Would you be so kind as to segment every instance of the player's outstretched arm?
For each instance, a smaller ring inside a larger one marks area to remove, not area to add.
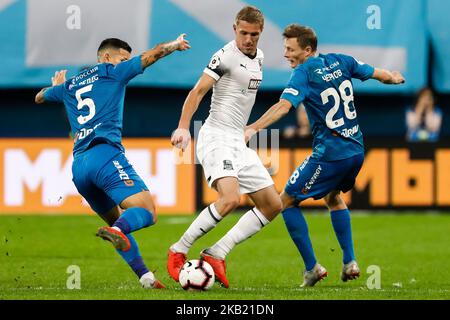
[[[280,99],[279,102],[274,105],[270,108],[256,121],[250,125],[246,126],[245,139],[247,143],[250,140],[251,136],[268,127],[274,123],[287,114],[292,106],[291,102],[284,99]]]
[[[35,103],[37,104],[41,104],[45,102],[44,95],[46,90],[47,90],[51,87],[47,87],[42,89],[41,89],[35,97]]]
[[[385,84],[401,84],[405,82],[405,79],[401,73],[397,71],[389,71],[384,69],[376,68],[375,69],[372,78],[377,80]]]
[[[62,84],[66,81],[66,74],[67,70],[63,70],[59,71],[56,71],[54,76],[51,78],[52,86],[56,86]],[[46,88],[41,89],[35,97],[35,103],[40,104],[44,103],[45,101],[44,95],[45,93],[50,87],[46,87]]]
[[[142,66],[144,69],[163,57],[168,55],[177,50],[183,51],[191,48],[188,41],[183,38],[187,35],[182,33],[177,39],[169,42],[158,44],[154,48],[149,50],[145,52],[141,55]]]
[[[171,139],[171,143],[178,148],[182,149],[184,151],[188,145],[190,141],[190,134],[189,130],[192,117],[206,93],[210,90],[216,81],[210,76],[204,73],[200,78],[194,87],[189,93],[183,105],[182,112],[180,118],[178,127],[173,133]]]

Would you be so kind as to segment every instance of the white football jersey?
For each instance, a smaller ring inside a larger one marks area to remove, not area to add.
[[[216,82],[213,87],[210,112],[205,124],[212,127],[241,135],[247,123],[256,98],[256,94],[262,80],[263,52],[258,48],[255,58],[252,59],[240,51],[233,40],[227,44],[213,55],[209,64],[204,70],[205,73],[214,78]]]

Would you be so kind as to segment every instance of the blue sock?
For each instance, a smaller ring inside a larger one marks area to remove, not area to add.
[[[142,257],[140,255],[139,248],[137,243],[133,236],[130,234],[125,235],[127,236],[130,242],[131,246],[130,250],[129,250],[125,252],[120,250],[116,250],[122,257],[127,263],[139,278],[146,273],[150,271],[148,269],[146,266],[143,261]]]
[[[286,209],[282,212],[283,218],[289,233],[292,239],[299,250],[305,264],[306,270],[311,271],[317,262],[314,253],[311,241],[309,236],[308,227],[305,219],[299,207],[291,207]]]
[[[130,233],[149,226],[155,223],[154,221],[152,213],[145,209],[140,207],[135,207],[127,209],[123,212],[113,225],[114,227],[118,227],[123,233],[128,235]]]
[[[348,209],[342,209],[344,210],[331,211],[331,218],[333,227],[338,240],[342,250],[343,250],[343,263],[346,264],[355,259],[353,244],[352,235],[351,224],[350,213]]]

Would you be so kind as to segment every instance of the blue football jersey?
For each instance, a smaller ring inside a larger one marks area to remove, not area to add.
[[[101,141],[116,146],[123,151],[122,140],[122,126],[125,91],[126,86],[131,79],[143,72],[140,55],[115,65],[108,63],[98,64],[83,71],[68,80],[63,84],[49,88],[44,94],[44,101],[63,102],[66,110],[74,139],[74,156],[86,150],[92,145]]]
[[[364,81],[372,77],[374,68],[357,60],[350,56],[339,54],[321,54],[316,57],[309,58],[306,62],[296,67],[292,74],[287,87],[282,93],[281,98],[287,100],[296,108],[303,102],[307,113],[313,137],[313,152],[312,157],[322,160],[331,161],[345,159],[364,152],[363,137],[357,118],[357,114],[354,103],[352,77]]]

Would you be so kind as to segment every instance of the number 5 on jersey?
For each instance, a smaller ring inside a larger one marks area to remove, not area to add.
[[[82,99],[81,95],[85,93],[89,92],[92,90],[93,84],[89,85],[79,89],[75,92],[76,98],[78,102],[77,107],[78,110],[80,110],[85,106],[89,107],[89,114],[85,116],[81,115],[77,117],[78,123],[80,124],[84,124],[90,120],[95,116],[96,110],[95,104],[93,100],[89,98]]]

